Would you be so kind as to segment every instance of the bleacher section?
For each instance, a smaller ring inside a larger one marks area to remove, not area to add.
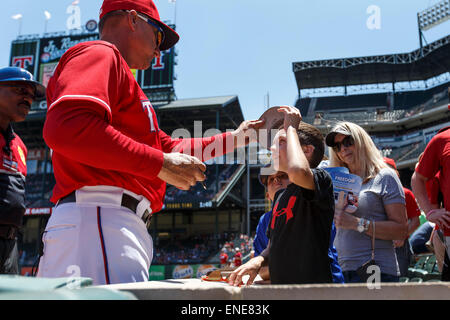
[[[154,265],[185,264],[195,264],[204,263],[209,256],[215,252],[216,244],[213,234],[198,235],[182,240],[184,241],[159,240],[158,246],[156,246],[152,263]]]
[[[226,249],[226,252],[229,258],[229,262],[232,262],[235,254],[236,253],[235,248],[240,248],[242,255],[242,263],[246,262],[250,259],[251,255],[251,251],[253,250],[253,238],[249,237],[246,235],[241,234],[241,235],[237,237],[233,237],[222,245],[220,250],[218,251],[212,256],[207,260],[207,263],[220,263],[220,255],[223,248]]]
[[[237,164],[218,164],[218,176],[216,170],[216,165],[207,165],[206,168],[205,174],[207,178],[204,182],[206,189],[199,183],[193,187],[188,191],[181,190],[173,186],[168,185],[166,190],[165,205],[167,209],[176,208],[189,208],[192,204],[192,208],[198,207],[212,207],[211,201],[218,192],[227,184],[229,179],[240,165]]]
[[[383,155],[394,159],[398,162],[404,161],[410,159],[417,159],[417,158],[424,149],[426,145],[424,142],[416,142],[418,143],[413,143],[402,147],[396,148],[386,149],[382,149]]]
[[[369,108],[383,106],[387,106],[387,96],[385,92],[381,94],[353,95],[344,96],[326,97],[318,98],[316,106],[316,111],[328,111],[336,109],[352,109],[364,107]]]
[[[448,96],[448,89],[450,83],[446,83],[439,86],[423,91],[412,91],[395,93],[394,98],[394,107],[389,106],[388,94],[372,94],[314,98],[304,98],[299,100],[296,105],[304,115],[304,121],[316,125],[322,125],[338,121],[348,121],[358,123],[385,122],[399,120],[449,103]],[[313,111],[308,107],[312,100],[317,100]]]
[[[430,101],[436,102],[438,101],[432,101],[437,97],[443,94],[444,98],[448,89],[449,83],[445,83],[432,88],[426,90],[416,91],[396,92],[394,95],[395,109],[403,109],[408,110],[416,107],[422,105],[429,103]]]

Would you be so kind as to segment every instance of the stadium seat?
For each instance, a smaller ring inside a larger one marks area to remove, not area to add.
[[[435,280],[439,280],[441,277],[441,275],[437,268],[436,258],[434,254],[424,254],[426,255],[421,255],[413,267],[408,268],[408,278],[420,278],[424,281]]]
[[[426,270],[425,272],[424,267],[427,261],[430,257],[432,255],[428,254],[423,254],[425,255],[420,255],[413,267],[409,267],[408,270],[408,277],[411,278],[424,276],[426,274]]]
[[[426,275],[425,273],[424,280],[426,281],[433,280],[437,279],[438,281],[441,277],[441,274],[437,268],[436,258],[435,255],[432,255],[428,260],[425,266],[424,265],[424,269],[427,273]]]

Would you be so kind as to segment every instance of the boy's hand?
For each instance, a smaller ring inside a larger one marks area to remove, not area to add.
[[[248,280],[246,285],[251,285],[258,274],[258,273],[261,268],[264,258],[260,256],[256,256],[258,257],[253,258],[246,263],[242,265],[231,273],[228,280],[228,283],[233,286],[239,286],[241,282],[244,275],[248,275],[250,276]]]
[[[297,130],[301,121],[302,121],[302,117],[300,112],[297,108],[289,106],[280,106],[278,110],[278,112],[280,112],[284,113],[284,129],[287,131],[290,126]]]

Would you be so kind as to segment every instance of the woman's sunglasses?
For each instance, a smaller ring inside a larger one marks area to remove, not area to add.
[[[341,146],[349,147],[353,145],[354,145],[354,140],[352,136],[347,136],[340,142],[335,142],[334,147],[333,145],[333,150],[336,152],[340,152],[341,148]]]

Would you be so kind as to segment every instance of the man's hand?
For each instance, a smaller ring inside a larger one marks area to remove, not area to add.
[[[429,210],[432,212],[427,214],[427,220],[433,223],[434,223],[442,230],[450,228],[450,212],[445,209],[446,208],[440,208],[442,209],[437,209]]]
[[[158,178],[182,190],[188,190],[198,182],[206,179],[204,173],[207,167],[198,158],[182,153],[164,153],[164,161],[160,173],[158,174]]]
[[[228,283],[233,286],[237,286],[241,283],[243,275],[250,275],[246,285],[251,285],[258,274],[264,260],[263,256],[257,256],[246,263],[242,265],[231,273],[228,280]]]
[[[251,142],[256,142],[258,137],[257,130],[264,126],[264,120],[247,120],[242,122],[236,130],[231,133],[234,138],[234,144],[235,148],[239,148],[245,146]]]
[[[280,112],[284,113],[284,129],[287,131],[290,126],[297,130],[301,121],[302,121],[302,117],[300,112],[297,108],[288,106],[280,106],[278,110],[278,112]]]

